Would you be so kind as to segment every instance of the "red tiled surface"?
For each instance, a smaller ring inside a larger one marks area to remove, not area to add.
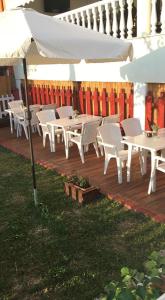
[[[45,149],[42,145],[42,138],[37,135],[33,135],[33,140],[35,161],[43,166],[47,168],[54,169],[60,174],[65,175],[76,173],[80,175],[88,177],[90,182],[100,188],[101,192],[106,195],[110,199],[114,199],[130,209],[141,212],[159,222],[165,223],[165,174],[158,172],[157,175],[157,191],[148,196],[147,194],[150,172],[150,163],[148,160],[148,170],[146,175],[142,177],[140,173],[140,169],[138,157],[134,158],[132,163],[131,182],[129,183],[126,182],[126,170],[123,170],[123,182],[120,186],[117,181],[117,170],[115,161],[113,161],[109,164],[107,175],[103,176],[103,170],[104,158],[97,158],[92,148],[90,150],[85,156],[85,164],[82,164],[79,155],[76,145],[70,149],[70,157],[67,161],[65,158],[64,144],[56,144],[56,152],[51,154],[48,141]],[[14,135],[10,134],[9,127],[0,128],[0,144],[5,147],[17,153],[29,158],[29,145],[24,136],[17,139],[15,133]]]

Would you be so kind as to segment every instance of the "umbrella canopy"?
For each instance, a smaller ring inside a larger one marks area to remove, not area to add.
[[[83,59],[84,59],[88,62],[109,61],[119,61],[126,60],[128,56],[131,57],[132,51],[132,43],[115,38],[72,24],[57,19],[40,13],[31,9],[21,8],[17,8],[17,9],[6,11],[0,14],[0,37],[1,41],[0,54],[0,65],[12,65],[18,63],[20,58],[26,58],[27,65],[28,64],[59,63],[76,63]]]

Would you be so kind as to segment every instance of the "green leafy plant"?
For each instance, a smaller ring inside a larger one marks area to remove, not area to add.
[[[121,270],[121,282],[116,282],[114,281],[109,283],[105,288],[105,295],[100,297],[99,299],[102,300],[155,300],[161,295],[163,286],[163,281],[165,273],[165,252],[163,251],[158,252],[154,251],[148,258],[148,259],[144,264],[145,269],[146,273],[124,267]]]
[[[158,125],[154,123],[155,124],[151,125],[151,128],[153,132],[157,133],[159,128]]]
[[[69,177],[67,181],[73,183],[75,185],[85,189],[86,188],[90,187],[90,185],[88,179],[82,176],[72,175],[74,176]]]

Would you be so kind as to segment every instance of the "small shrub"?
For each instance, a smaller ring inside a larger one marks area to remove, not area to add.
[[[163,251],[158,252],[154,251],[149,257],[147,261],[144,264],[146,272],[145,273],[125,267],[121,268],[121,282],[114,281],[109,283],[105,288],[105,295],[100,297],[99,300],[155,300],[162,294],[163,280],[165,273],[165,252]]]

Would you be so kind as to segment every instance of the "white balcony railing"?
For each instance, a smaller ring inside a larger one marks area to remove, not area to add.
[[[165,33],[165,0],[110,0],[102,0],[94,3],[90,5],[84,6],[74,10],[61,14],[55,16],[55,17],[90,29],[116,37],[123,38],[130,38],[147,34],[156,34]]]

